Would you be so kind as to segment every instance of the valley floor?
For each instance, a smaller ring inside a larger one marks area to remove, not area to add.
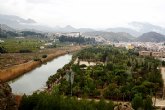
[[[41,50],[34,53],[12,53],[0,54],[0,80],[4,81],[8,81],[13,79],[35,68],[43,63],[44,63],[53,59],[61,55],[63,55],[69,52],[73,52],[78,50],[82,48],[79,46],[69,46],[67,47],[63,47],[52,49]],[[33,61],[34,58],[38,58],[42,60],[40,61]],[[42,58],[42,55],[47,55],[47,58]]]

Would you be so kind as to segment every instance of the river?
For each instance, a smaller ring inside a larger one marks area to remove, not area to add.
[[[45,86],[46,88],[46,82],[48,79],[48,77],[56,73],[57,70],[61,68],[66,64],[67,64],[71,61],[72,57],[72,55],[68,54],[66,54],[66,55],[58,57],[51,61],[46,63],[46,64],[41,65],[41,66],[27,73],[16,79],[9,82],[10,87],[11,85],[12,91],[15,94],[25,94],[30,95],[35,91],[43,89]]]

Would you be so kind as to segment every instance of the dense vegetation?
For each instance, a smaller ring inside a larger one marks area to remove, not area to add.
[[[0,38],[15,37],[19,35],[19,34],[15,32],[9,31],[2,31],[1,29],[0,34]]]
[[[95,39],[94,38],[90,38],[80,37],[82,36],[78,37],[70,37],[62,35],[62,36],[59,37],[59,41],[62,42],[73,42],[81,44],[91,44],[95,43]]]
[[[23,98],[21,107],[40,107],[35,109],[41,109],[45,107],[53,107],[57,108],[60,106],[63,110],[59,103],[63,103],[61,104],[68,109],[70,106],[75,107],[79,106],[78,108],[84,110],[84,102],[88,108],[88,102],[73,101],[73,99],[63,98],[61,100],[61,96],[58,99],[53,93],[64,96],[64,97],[73,96],[80,97],[84,97],[92,99],[97,98],[101,99],[104,98],[109,100],[122,101],[127,101],[131,102],[134,109],[136,110],[140,108],[147,110],[153,110],[151,97],[155,96],[162,90],[163,84],[162,75],[161,77],[160,70],[156,68],[160,65],[160,61],[150,57],[144,57],[138,56],[138,54],[133,51],[122,48],[117,48],[109,46],[98,46],[94,47],[87,48],[74,55],[72,61],[61,69],[58,70],[56,74],[50,77],[47,82],[47,85],[51,95],[44,94],[34,95],[27,97]],[[97,64],[93,66],[80,65],[81,60],[90,62],[93,61],[97,63]],[[79,60],[77,64],[73,62],[77,57]],[[74,81],[70,79],[74,73]],[[88,110],[95,109],[96,106],[90,105],[94,106]],[[104,110],[107,108],[104,104]],[[57,104],[57,98],[59,102]],[[25,105],[28,103],[31,105]],[[32,98],[37,98],[36,100]],[[31,101],[33,100],[37,102]],[[69,75],[69,81],[68,77]]]
[[[0,46],[0,53],[7,53],[7,50],[2,46]]]
[[[43,38],[46,37],[43,33],[39,33],[31,31],[20,31],[22,32],[10,31],[0,30],[0,38],[4,38],[15,37],[23,36],[24,37],[39,37]]]
[[[103,97],[107,99],[116,100],[130,101],[134,99],[135,95],[140,94],[140,98],[141,96],[143,101],[147,98],[154,96],[157,92],[161,91],[163,86],[163,82],[162,77],[159,70],[156,68],[160,65],[159,61],[155,59],[150,57],[146,57],[146,58],[138,56],[137,54],[132,51],[128,51],[124,49],[120,49],[112,47],[106,47],[102,46],[104,47],[94,47],[85,49],[78,53],[76,57],[78,57],[80,61],[82,60],[89,61],[87,62],[93,61],[98,62],[98,63],[98,64],[92,67],[87,67],[87,69],[84,69],[85,65],[74,64],[70,64],[66,65],[63,69],[58,70],[57,74],[54,75],[50,77],[47,83],[48,86],[55,82],[55,83],[59,83],[58,88],[60,92],[60,94],[66,95],[70,95],[71,94],[70,89],[70,85],[66,80],[65,75],[71,66],[72,70],[75,74],[74,78],[74,82],[72,86],[72,95],[76,96],[81,97],[100,98]],[[99,63],[100,62],[103,62],[103,64]]]
[[[31,96],[23,96],[21,106],[20,104],[19,110],[113,110],[114,105],[111,101],[107,103],[103,99],[98,102],[96,102],[93,100],[91,101],[82,99],[80,100],[76,99],[78,98],[70,97],[60,96],[56,94],[53,94],[42,93],[38,94],[34,94]]]
[[[21,32],[22,36],[28,37],[26,36],[32,36],[35,37],[33,36],[40,37],[44,37],[44,34],[31,31],[23,31]]]

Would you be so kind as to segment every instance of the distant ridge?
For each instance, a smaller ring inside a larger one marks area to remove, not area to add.
[[[97,36],[99,36],[111,41],[116,41],[119,42],[117,41],[122,41],[126,42],[133,41],[133,39],[136,37],[134,37],[128,33],[122,32],[115,33],[113,32],[105,32],[99,31],[96,31],[92,32],[87,32],[82,34],[85,36],[94,36],[92,37]]]
[[[111,32],[123,32],[128,33],[135,37],[137,37],[141,35],[141,33],[135,30],[128,28],[120,27],[116,27],[118,28],[109,28],[104,31]]]
[[[149,33],[145,33],[136,39],[136,41],[145,42],[161,42],[165,41],[165,35],[159,34],[161,33],[153,32],[147,32]]]
[[[10,31],[15,32],[16,30],[10,27],[5,24],[0,24],[0,27],[2,31]]]
[[[69,32],[80,32],[84,34],[82,35],[93,36],[100,36],[104,38],[105,39],[113,41],[122,41],[127,42],[132,41],[151,42],[159,42],[164,41],[165,29],[163,27],[155,25],[149,23],[139,22],[133,22],[129,23],[127,27],[119,27],[113,28],[101,29],[83,28],[77,28],[73,27],[70,25],[68,25],[64,27],[54,26],[56,27],[50,27],[45,25],[41,25],[34,20],[29,18],[30,19],[25,19],[18,16],[12,15],[6,15],[0,14],[0,24],[2,24],[2,29],[7,31],[16,32],[26,31],[41,32],[41,33],[46,32],[54,32],[52,33],[59,32],[64,32],[62,33]],[[144,33],[146,34],[143,34]]]
[[[91,32],[96,30],[89,28],[75,28],[70,25],[68,25],[64,27],[63,28],[59,27],[54,28],[54,31],[57,32]]]
[[[10,27],[5,24],[0,24],[0,38],[6,38],[10,36],[10,37],[14,37],[18,36],[17,30],[14,29]]]

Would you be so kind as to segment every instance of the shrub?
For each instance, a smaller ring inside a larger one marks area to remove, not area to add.
[[[19,110],[113,110],[114,106],[113,102],[110,101],[109,103],[102,99],[98,102],[97,102],[93,100],[91,101],[83,99],[78,100],[77,98],[71,97],[66,97],[58,95],[53,94],[41,93],[38,94],[34,93],[33,95],[29,96],[24,95],[22,98],[19,108]]]
[[[42,55],[42,58],[47,58],[47,57],[46,53],[45,55]]]
[[[41,61],[41,59],[39,58],[35,58],[32,60],[37,61]]]
[[[144,108],[143,107],[143,100],[141,95],[139,94],[135,94],[135,97],[133,98],[131,104],[132,102],[132,107],[136,110]]]
[[[0,53],[7,53],[7,51],[3,46],[1,47],[0,48]]]
[[[18,52],[20,53],[31,53],[32,51],[27,49],[23,49]]]

